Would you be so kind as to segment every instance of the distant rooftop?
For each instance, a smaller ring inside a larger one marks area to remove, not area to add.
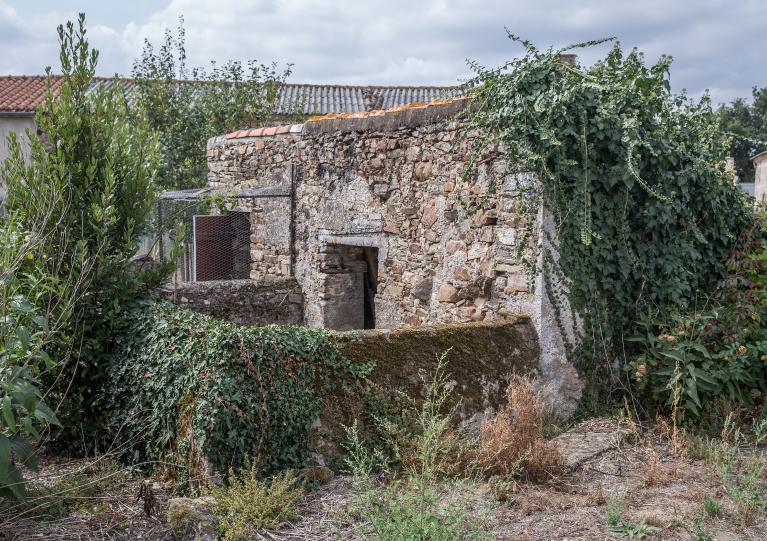
[[[0,76],[0,114],[31,114],[43,102],[46,88],[46,76]],[[56,93],[63,80],[63,76],[52,76],[52,90]]]
[[[342,113],[355,113],[392,108],[416,102],[430,102],[436,99],[453,97],[460,94],[459,87],[415,86],[380,86],[324,85],[287,83],[280,86],[277,101],[277,114],[299,113],[309,115],[324,115]],[[31,114],[43,102],[46,80],[45,76],[1,76],[0,81],[0,114]],[[135,79],[123,78],[117,79],[100,77],[94,79],[91,88],[117,86],[129,96],[136,84]],[[54,93],[63,81],[63,76],[53,76]]]

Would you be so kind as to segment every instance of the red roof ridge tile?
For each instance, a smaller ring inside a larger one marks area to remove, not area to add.
[[[314,116],[307,119],[306,123],[322,122],[328,120],[359,119],[382,116],[390,114],[396,114],[410,110],[418,110],[438,106],[445,105],[467,99],[467,95],[450,98],[438,98],[429,102],[416,102],[391,108],[384,110],[379,109],[364,112],[348,113],[350,112],[338,113],[332,113],[324,115]],[[286,134],[291,132],[292,125],[284,125],[246,130],[238,130],[225,135],[223,138],[228,140],[241,138],[264,137]]]

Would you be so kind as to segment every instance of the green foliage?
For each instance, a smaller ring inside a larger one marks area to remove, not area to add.
[[[707,96],[696,102],[671,93],[668,76],[671,59],[664,56],[654,66],[646,66],[642,54],[634,50],[625,56],[617,44],[605,59],[586,69],[559,60],[562,51],[601,42],[584,43],[561,50],[537,50],[531,43],[510,36],[525,46],[526,54],[494,70],[474,65],[476,77],[467,84],[475,105],[468,109],[467,133],[483,134],[473,156],[500,140],[508,156],[509,174],[532,170],[537,180],[517,174],[516,207],[528,233],[536,231],[541,204],[551,218],[549,230],[545,230],[541,258],[546,286],[560,324],[570,311],[583,331],[568,351],[598,390],[620,389],[621,385],[605,385],[615,374],[612,367],[633,352],[622,338],[635,333],[636,322],[649,311],[662,314],[686,304],[725,272],[724,261],[752,216],[744,193],[734,187],[724,168],[728,145]],[[533,239],[529,236],[521,241],[519,256],[535,267],[537,257],[524,251]],[[483,203],[469,202],[470,209]]]
[[[254,462],[238,475],[231,469],[228,478],[229,486],[212,491],[215,498],[214,510],[220,520],[220,528],[223,534],[222,541],[242,541],[251,538],[253,531],[264,528],[274,530],[278,529],[283,525],[298,518],[297,502],[304,496],[304,490],[293,471],[289,470],[275,476],[267,482],[260,479],[260,473]]]
[[[132,75],[137,83],[134,99],[140,113],[147,118],[151,128],[159,135],[161,154],[159,184],[166,189],[200,187],[205,185],[207,176],[206,143],[209,138],[269,120],[275,111],[279,88],[291,73],[290,66],[280,72],[276,64],[264,65],[252,60],[245,65],[238,61],[229,61],[220,66],[212,61],[210,71],[200,68],[188,68],[186,64],[185,33],[181,17],[176,35],[167,29],[163,43],[157,52],[146,39],[142,56],[134,62]]]
[[[364,538],[385,541],[482,539],[489,538],[491,534],[470,518],[467,503],[461,496],[462,482],[455,475],[470,476],[471,470],[456,468],[456,455],[460,461],[462,444],[450,430],[453,409],[448,406],[451,393],[448,389],[443,354],[426,388],[426,398],[418,411],[413,433],[404,440],[396,427],[386,426],[381,429],[392,434],[394,457],[390,456],[389,450],[370,449],[362,439],[356,426],[346,428],[347,468],[354,478],[355,494],[352,504],[353,511],[363,519],[362,534]],[[386,485],[375,480],[376,471],[391,479]],[[402,469],[397,476],[391,466],[397,466]]]
[[[753,424],[753,438],[747,438],[733,421],[731,416],[727,417],[720,441],[712,441],[709,452],[709,459],[714,465],[723,483],[725,493],[734,503],[741,521],[747,524],[753,517],[762,515],[767,508],[767,486],[764,481],[765,472],[767,472],[767,455],[762,448],[767,439],[767,419],[756,420]]]
[[[604,516],[605,521],[610,527],[610,531],[617,533],[629,539],[642,539],[659,531],[659,528],[644,523],[636,524],[630,521],[625,518],[626,508],[626,497],[625,493],[618,493],[607,498],[606,505],[606,510]]]
[[[703,509],[706,515],[710,517],[717,517],[721,515],[722,511],[721,504],[717,500],[707,496],[703,501]]]
[[[611,528],[611,531],[620,534],[628,539],[635,540],[645,539],[649,536],[651,536],[660,531],[660,528],[644,523],[645,522],[637,524],[625,520]]]
[[[218,471],[225,472],[230,466],[239,467],[246,456],[254,456],[254,465],[263,476],[288,468],[301,468],[306,455],[308,429],[319,413],[323,399],[332,388],[367,373],[370,367],[353,365],[338,352],[325,330],[291,326],[244,327],[179,308],[167,302],[145,299],[136,302],[123,316],[124,331],[117,337],[110,368],[111,380],[105,389],[104,408],[114,412],[112,429],[118,440],[128,443],[140,441],[134,460],[166,460],[195,476],[201,473],[200,457],[205,456]]]
[[[66,428],[80,436],[83,428],[93,427],[93,395],[104,373],[102,361],[113,329],[113,322],[123,302],[141,288],[147,276],[131,271],[130,258],[135,254],[155,198],[153,181],[157,162],[155,138],[140,117],[130,122],[125,98],[109,89],[88,90],[97,66],[98,53],[87,41],[84,17],[81,13],[77,26],[70,22],[58,28],[61,68],[64,79],[55,97],[49,83],[43,103],[38,107],[35,118],[40,137],[28,133],[24,143],[12,136],[9,141],[10,158],[4,162],[2,174],[8,188],[7,209],[18,221],[20,229],[33,237],[28,254],[32,278],[27,270],[20,291],[38,310],[49,326],[47,352],[59,362],[40,374],[45,385],[55,387],[49,392],[49,400],[66,401],[58,410]],[[30,149],[28,161],[22,147],[27,145]]]
[[[24,498],[25,492],[23,478],[19,465],[37,471],[37,460],[30,441],[39,438],[39,430],[58,422],[53,412],[44,402],[39,380],[40,374],[56,365],[46,352],[52,332],[47,314],[35,305],[36,296],[50,292],[52,283],[49,277],[37,271],[34,260],[34,250],[39,238],[36,234],[26,232],[22,227],[17,212],[0,219],[0,497]],[[65,294],[55,302],[57,308],[70,303]]]
[[[730,104],[722,105],[718,110],[723,128],[732,135],[730,154],[735,159],[735,168],[741,182],[754,182],[754,169],[751,158],[758,153],[767,149],[767,87],[761,88],[753,87],[751,104],[742,98],[735,99]]]
[[[605,521],[609,526],[613,527],[617,526],[623,522],[625,511],[625,494],[621,493],[612,495],[607,498],[605,516],[604,514]]]
[[[744,232],[740,242],[727,261],[728,274],[701,306],[660,319],[645,319],[642,323],[642,334],[630,339],[641,344],[643,351],[631,361],[629,369],[637,382],[637,391],[647,390],[655,402],[672,409],[681,408],[681,415],[698,418],[708,409],[716,406],[722,398],[751,407],[758,401],[764,399],[764,390],[767,383],[767,318],[767,245],[765,239],[767,216],[762,209],[751,229]]]

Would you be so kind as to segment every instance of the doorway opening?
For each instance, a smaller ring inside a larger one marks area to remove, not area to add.
[[[325,254],[326,259],[321,270],[324,274],[323,286],[323,327],[338,330],[374,329],[376,325],[376,314],[375,299],[377,290],[378,248],[347,245],[328,245]]]

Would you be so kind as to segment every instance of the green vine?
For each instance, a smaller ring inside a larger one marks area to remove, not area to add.
[[[572,313],[582,332],[567,348],[580,369],[604,391],[619,387],[617,367],[632,354],[624,340],[647,313],[661,314],[688,304],[698,292],[708,290],[725,271],[724,262],[742,230],[752,221],[753,213],[744,194],[734,186],[724,166],[729,140],[722,132],[707,95],[698,101],[671,92],[668,78],[671,58],[663,56],[654,66],[645,65],[643,55],[635,50],[624,55],[617,42],[605,58],[589,68],[567,64],[559,57],[564,51],[614,41],[610,39],[577,44],[566,49],[541,51],[528,42],[510,34],[509,38],[525,47],[525,54],[493,70],[471,63],[476,76],[465,85],[473,103],[466,111],[463,140],[476,133],[473,155],[478,156],[500,141],[508,158],[508,173],[534,172],[537,180],[517,189],[517,208],[525,231],[540,231],[541,206],[553,222],[553,231],[538,233],[544,237],[537,259],[542,264],[546,289],[562,329],[562,314]],[[533,243],[535,236],[525,235],[525,243]]]
[[[219,472],[241,467],[246,457],[251,457],[264,476],[283,469],[301,467],[306,457],[308,429],[318,416],[325,396],[337,386],[365,375],[370,369],[365,365],[355,365],[342,356],[331,342],[327,331],[293,326],[244,327],[182,309],[164,301],[146,299],[137,302],[124,316],[125,329],[117,339],[110,368],[111,382],[106,407],[114,412],[111,436],[126,445],[133,445],[134,459],[169,462],[176,478],[197,476],[202,456]]]

